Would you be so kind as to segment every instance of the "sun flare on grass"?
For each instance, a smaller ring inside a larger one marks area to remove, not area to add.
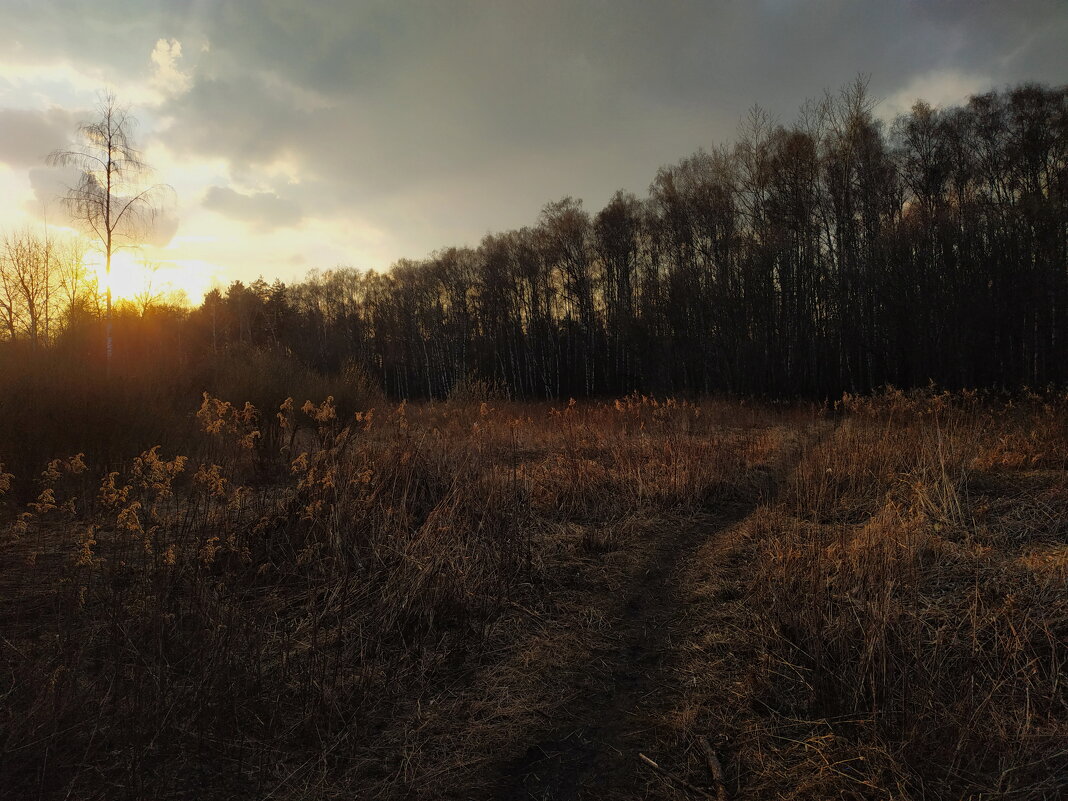
[[[112,255],[110,276],[108,275],[103,257],[92,257],[91,268],[96,276],[100,292],[104,294],[110,286],[113,301],[200,303],[206,293],[219,279],[221,272],[217,266],[200,260],[185,260],[179,259],[155,261],[143,258],[140,254],[127,251],[118,251]]]

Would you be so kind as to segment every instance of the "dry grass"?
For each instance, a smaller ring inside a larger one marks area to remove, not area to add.
[[[545,633],[533,605],[568,602],[563,571],[611,574],[647,518],[737,501],[767,490],[767,472],[750,470],[773,450],[781,415],[728,404],[660,403],[642,398],[555,408],[471,401],[361,412],[343,425],[332,403],[285,404],[275,417],[206,396],[197,418],[206,438],[194,460],[147,450],[123,471],[97,476],[78,459],[54,461],[38,482],[38,498],[4,526],[1,617],[6,681],[1,771],[7,785],[40,797],[175,797],[206,787],[223,796],[313,797],[378,783],[380,795],[435,781],[446,759],[421,753],[435,746],[420,701],[473,671],[494,671],[504,694],[522,692],[506,678],[539,672],[568,645]],[[493,732],[521,726],[537,705],[519,696],[509,709],[467,711],[476,740],[480,718],[497,716]],[[463,770],[462,742],[450,747],[448,771]],[[413,738],[421,743],[418,763],[405,754]],[[431,727],[455,722],[439,715]]]
[[[1068,787],[1068,578],[1065,540],[1068,529],[1068,418],[1063,399],[1033,397],[997,406],[968,395],[888,393],[876,399],[845,399],[835,431],[805,453],[778,501],[759,510],[732,534],[733,570],[695,569],[694,586],[717,625],[704,633],[706,645],[686,668],[699,682],[700,716],[682,734],[707,731],[726,735],[738,798],[1060,798]],[[735,603],[715,603],[726,592]]]
[[[1068,780],[1067,662],[1068,403],[1046,396],[1007,403],[930,393],[845,400],[833,414],[718,401],[696,404],[640,398],[556,406],[513,404],[475,386],[448,403],[377,408],[340,421],[334,403],[287,403],[275,414],[206,397],[197,417],[204,441],[188,459],[150,448],[118,472],[100,476],[78,458],[55,460],[38,480],[30,506],[9,504],[0,553],[0,694],[0,780],[21,798],[303,798],[489,797],[530,767],[530,750],[594,748],[560,740],[561,720],[597,713],[600,735],[629,748],[632,735],[667,768],[703,784],[702,734],[720,749],[732,798],[1054,798]],[[671,791],[656,774],[638,777],[583,797],[661,797]],[[559,780],[623,773],[590,749],[591,774],[559,772]]]

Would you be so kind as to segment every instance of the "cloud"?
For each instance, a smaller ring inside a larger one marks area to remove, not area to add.
[[[24,168],[42,165],[50,152],[65,147],[78,124],[72,112],[59,108],[53,107],[45,110],[17,109],[0,109],[0,160],[12,167]]]
[[[989,76],[983,74],[969,73],[953,69],[937,70],[915,76],[909,83],[883,100],[880,109],[884,116],[890,117],[908,112],[918,100],[922,100],[935,107],[940,107],[959,104],[971,96],[993,88]]]
[[[153,67],[151,82],[155,88],[166,96],[181,94],[188,90],[191,83],[190,75],[178,69],[182,56],[182,45],[177,39],[158,39],[150,57]]]
[[[532,222],[541,204],[566,193],[584,197],[593,208],[621,187],[642,193],[659,166],[733,137],[738,121],[755,102],[788,122],[803,100],[847,83],[858,73],[870,74],[872,94],[903,106],[906,94],[934,92],[933,102],[959,101],[983,83],[1059,76],[1068,59],[1051,51],[1025,74],[1013,72],[1012,57],[1037,29],[1062,24],[1068,14],[1050,2],[990,3],[785,2],[648,4],[644,2],[584,3],[416,4],[322,2],[310,7],[280,0],[268,0],[255,15],[240,1],[214,6],[212,48],[188,93],[164,106],[180,122],[167,133],[167,144],[187,155],[207,153],[227,160],[243,179],[281,158],[293,163],[308,195],[307,210],[369,217],[391,230],[398,247],[413,255],[455,241],[477,241],[482,231]]]
[[[302,215],[300,208],[295,202],[280,197],[272,192],[264,192],[244,194],[227,187],[213,186],[208,190],[202,205],[206,208],[232,218],[263,228],[272,228],[292,226],[301,221]]]
[[[449,244],[477,243],[485,231],[531,224],[543,203],[570,193],[594,210],[618,188],[643,193],[659,167],[705,147],[733,141],[738,122],[755,102],[788,124],[801,103],[867,73],[885,116],[907,110],[918,96],[940,104],[961,102],[970,93],[1025,80],[1060,83],[1068,73],[1068,8],[1062,0],[898,0],[748,0],[677,0],[668,4],[631,0],[457,2],[362,0],[229,0],[225,3],[173,0],[54,0],[38,5],[0,4],[0,52],[22,65],[8,72],[39,77],[3,84],[5,57],[0,56],[0,104],[37,105],[73,74],[123,83],[133,98],[157,163],[197,178],[194,188],[169,175],[188,200],[226,216],[226,235],[284,227],[288,237],[328,236],[335,250],[353,246],[352,259],[417,256]],[[26,165],[35,136],[22,126],[0,150]],[[217,216],[192,207],[186,213],[199,224],[224,226]],[[265,263],[248,245],[248,264]],[[56,63],[69,66],[45,81]],[[266,237],[249,237],[265,250]]]
[[[53,224],[64,225],[79,230],[93,241],[95,234],[79,220],[72,219],[64,200],[72,187],[79,184],[80,174],[77,168],[69,166],[48,166],[29,169],[28,178],[34,199],[28,202],[26,211],[33,216]],[[148,213],[136,218],[136,224],[119,232],[122,239],[162,248],[171,241],[179,229],[180,217],[165,186],[154,192],[154,203],[146,209]],[[118,197],[115,202],[121,206],[124,198]]]
[[[77,184],[80,175],[76,168],[67,166],[42,166],[30,169],[27,174],[30,187],[34,198],[27,202],[26,212],[34,216],[46,219],[53,223],[64,224],[68,221],[68,213],[63,201],[71,187]]]
[[[166,247],[174,237],[179,229],[180,219],[176,209],[167,204],[162,204],[155,207],[154,212],[145,221],[135,238],[138,243],[153,246],[159,248]]]

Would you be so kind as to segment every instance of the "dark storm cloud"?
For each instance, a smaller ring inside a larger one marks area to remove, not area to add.
[[[788,123],[802,101],[868,73],[876,98],[893,96],[922,79],[936,85],[943,75],[998,86],[1027,79],[1061,84],[1067,75],[1068,6],[1059,0],[814,0],[735,0],[651,3],[641,0],[510,2],[297,2],[293,0],[190,0],[186,2],[85,4],[56,1],[46,24],[35,11],[19,46],[114,64],[114,70],[147,70],[147,55],[158,38],[178,38],[188,59],[196,53],[191,88],[160,109],[175,121],[164,141],[179,154],[226,157],[245,184],[279,160],[294,164],[302,185],[291,193],[308,216],[367,219],[386,230],[401,255],[417,255],[440,245],[476,241],[484,230],[532,223],[542,203],[569,193],[597,207],[618,187],[643,192],[658,167],[709,145],[732,141],[738,120],[757,102]],[[105,35],[107,14],[115,23],[112,51],[93,43],[84,53],[67,40],[82,27]]]
[[[66,146],[76,125],[76,118],[71,112],[57,108],[45,110],[13,109],[0,109],[0,161],[12,167],[27,168],[42,164],[49,153]]]
[[[226,187],[213,186],[208,191],[203,202],[204,207],[232,218],[265,228],[272,228],[292,225],[298,222],[302,216],[299,206],[294,202],[281,198],[273,192],[244,194]]]

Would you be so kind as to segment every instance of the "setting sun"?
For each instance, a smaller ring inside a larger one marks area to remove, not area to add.
[[[199,260],[150,260],[133,251],[117,251],[112,257],[110,281],[106,273],[103,258],[90,256],[100,289],[104,292],[110,284],[113,301],[154,298],[198,304],[214,282],[218,280],[221,270],[215,265]]]

